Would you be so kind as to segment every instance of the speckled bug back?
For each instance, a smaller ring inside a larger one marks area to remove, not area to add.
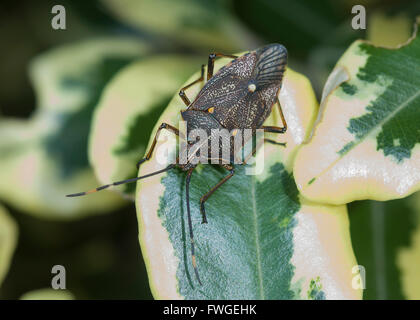
[[[283,77],[287,62],[287,51],[285,47],[279,44],[272,44],[241,56],[219,70],[205,85],[195,99],[188,108],[188,110],[198,110],[208,112],[210,116],[226,129],[230,130],[238,128],[244,129],[249,128],[255,129],[260,127],[269,115],[272,107],[275,102],[281,86]]]

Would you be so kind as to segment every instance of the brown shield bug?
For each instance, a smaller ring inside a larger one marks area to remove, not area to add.
[[[239,57],[217,53],[209,54],[207,70],[207,82],[191,103],[185,92],[188,88],[200,82],[205,81],[205,65],[202,66],[200,78],[180,90],[179,94],[188,108],[180,112],[187,125],[187,136],[188,138],[193,130],[200,129],[207,133],[207,143],[216,138],[213,134],[214,130],[229,130],[232,139],[238,130],[251,129],[254,135],[258,128],[265,132],[280,133],[286,133],[287,125],[278,98],[287,62],[287,51],[285,47],[279,44],[271,44],[245,54]],[[194,250],[194,239],[191,218],[189,198],[189,187],[191,176],[198,162],[193,162],[191,155],[197,155],[197,145],[203,141],[192,141],[187,138],[186,153],[186,161],[180,163],[178,155],[176,163],[170,165],[164,169],[142,176],[105,185],[89,191],[67,195],[69,197],[81,196],[99,191],[109,187],[137,181],[169,170],[177,167],[186,172],[186,191],[187,213],[191,247],[192,264],[198,281],[201,284],[197,268]],[[220,157],[216,159],[210,156],[211,149],[204,157],[205,161],[210,159],[212,164],[220,165],[230,172],[220,181],[204,195],[200,198],[200,206],[203,224],[207,222],[204,204],[214,192],[234,175],[234,151],[233,144],[229,144],[229,158]],[[144,159],[140,160],[137,166],[150,159],[155,148],[160,131],[166,129],[178,136],[183,137],[178,128],[163,122],[157,130],[151,146]],[[270,114],[275,103],[278,105],[284,127],[268,126],[263,126],[264,122]],[[214,62],[217,57],[226,57],[235,59],[223,67],[214,75]],[[218,135],[216,148],[222,149],[223,145]],[[284,145],[268,139],[263,141]],[[247,163],[245,159],[241,164]],[[220,150],[216,150],[219,156]],[[202,153],[199,159],[203,159]],[[244,138],[242,144],[246,143]],[[254,147],[252,154],[256,151]]]

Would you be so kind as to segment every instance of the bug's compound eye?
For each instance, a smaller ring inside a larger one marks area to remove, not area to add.
[[[207,112],[212,113],[214,112],[214,107],[211,107],[207,109]]]
[[[253,82],[249,82],[248,87],[248,91],[252,93],[253,92],[255,92],[256,88],[257,88],[255,83]]]

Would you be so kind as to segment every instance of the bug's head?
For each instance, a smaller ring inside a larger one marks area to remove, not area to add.
[[[261,88],[273,85],[277,86],[281,86],[283,75],[285,71],[287,63],[287,50],[283,45],[279,44],[271,44],[261,48],[256,51],[257,59],[255,70],[255,79],[254,81],[255,87]],[[254,86],[251,84],[250,90],[254,89]]]

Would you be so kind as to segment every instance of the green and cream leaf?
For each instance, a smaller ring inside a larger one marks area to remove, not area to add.
[[[386,200],[404,197],[420,189],[420,76],[420,37],[416,34],[405,44],[393,49],[378,47],[367,42],[357,41],[350,47],[339,61],[326,85],[318,121],[310,141],[299,150],[294,167],[295,178],[299,189],[305,197],[315,201],[334,204],[341,204],[360,199]]]
[[[18,233],[18,228],[15,222],[3,206],[0,206],[0,287],[9,269],[14,251],[17,243]]]
[[[93,112],[105,85],[118,70],[131,61],[138,58],[147,51],[147,47],[136,39],[108,37],[67,45],[50,51],[34,59],[30,66],[30,76],[37,95],[37,109],[31,118],[27,120],[10,119],[6,118],[0,120],[0,198],[23,211],[44,217],[69,219],[89,213],[99,213],[120,206],[123,202],[118,196],[106,193],[90,198],[64,198],[67,194],[90,188],[98,183],[89,165],[87,151],[87,142]]]

